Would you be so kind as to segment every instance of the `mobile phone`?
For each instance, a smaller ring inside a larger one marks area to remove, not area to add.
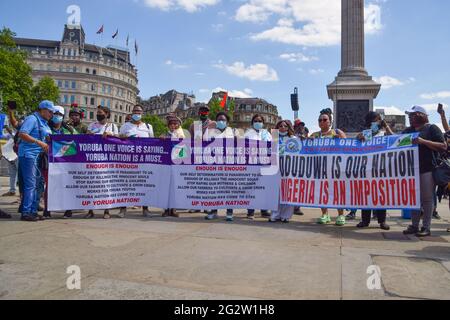
[[[17,109],[17,105],[16,101],[8,101],[7,103],[8,109],[12,110],[16,110]]]
[[[443,110],[443,105],[442,104],[438,104],[438,113],[442,113],[444,109]]]

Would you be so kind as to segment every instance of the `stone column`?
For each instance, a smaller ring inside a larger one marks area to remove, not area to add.
[[[366,77],[369,75],[365,69],[364,17],[364,0],[342,0],[342,26],[341,69],[339,76],[345,77],[349,76],[358,77]]]
[[[371,110],[373,110],[373,101],[377,96],[380,90],[380,84],[376,83],[369,75],[365,68],[364,0],[341,0],[342,6],[342,29],[341,70],[333,83],[327,86],[328,96],[333,101],[335,117],[334,126],[346,132],[349,137],[355,136],[364,129],[364,116]]]

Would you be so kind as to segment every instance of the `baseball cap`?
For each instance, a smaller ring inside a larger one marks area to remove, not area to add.
[[[59,113],[63,115],[64,117],[65,113],[65,109],[61,106],[54,106],[54,113]]]
[[[46,100],[42,101],[39,105],[39,109],[41,110],[42,109],[46,109],[52,112],[55,112],[55,108],[53,102],[52,102],[48,100]]]
[[[414,113],[421,113],[427,115],[428,115],[428,114],[425,108],[424,108],[420,106],[413,106],[411,109],[405,112],[408,115]]]

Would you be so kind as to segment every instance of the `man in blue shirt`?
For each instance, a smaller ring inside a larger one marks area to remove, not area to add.
[[[29,221],[34,222],[39,220],[37,212],[38,212],[39,197],[40,193],[38,190],[41,177],[41,171],[38,165],[38,160],[42,152],[48,153],[49,146],[46,142],[46,138],[51,134],[51,130],[48,125],[48,121],[53,117],[54,105],[51,101],[42,101],[39,105],[38,111],[26,118],[20,129],[19,134],[20,139],[18,157],[19,155],[19,170],[21,174],[23,186],[23,192],[20,210],[23,221]]]

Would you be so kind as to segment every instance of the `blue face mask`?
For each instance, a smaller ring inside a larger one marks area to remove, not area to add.
[[[378,123],[379,122],[373,122],[371,126],[371,129],[373,133],[377,133],[378,132],[380,127]]]
[[[217,124],[217,128],[220,130],[222,130],[226,129],[227,125],[227,122],[225,121],[218,121]]]
[[[259,122],[255,122],[253,125],[253,128],[258,131],[262,129],[263,129],[263,123]]]
[[[142,120],[142,115],[138,114],[134,114],[132,115],[132,119],[134,122],[138,122]]]
[[[54,124],[58,124],[62,123],[63,119],[63,117],[62,116],[58,116],[54,115],[52,119],[52,121]]]

